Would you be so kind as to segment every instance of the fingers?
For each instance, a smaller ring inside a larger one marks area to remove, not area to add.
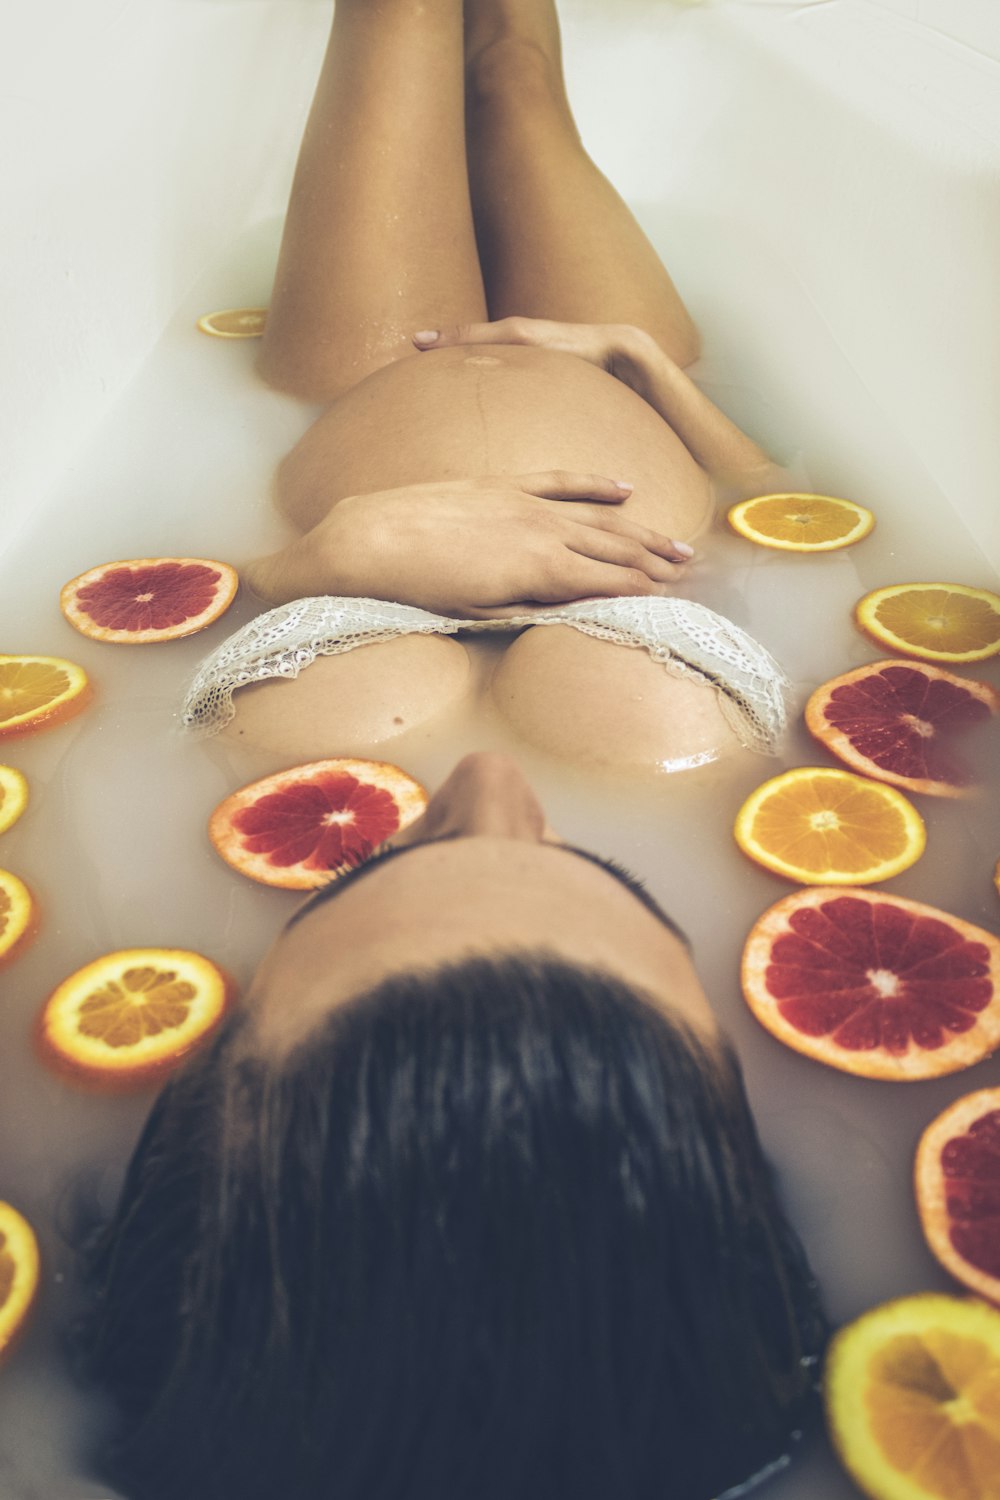
[[[542,498],[556,500],[587,500],[605,503],[620,503],[632,493],[633,485],[627,480],[613,480],[605,476],[560,470],[553,470],[539,473],[511,476],[503,482],[524,492]]]
[[[508,343],[521,344],[540,342],[543,329],[548,326],[544,321],[515,317],[487,322],[475,323],[434,330],[423,330],[412,334],[412,341],[419,350],[469,344]]]
[[[627,573],[641,573],[653,583],[674,583],[684,576],[685,558],[669,558],[651,550],[636,539],[592,528],[581,528],[577,536],[565,542],[567,549],[577,555],[593,561],[611,564]],[[621,592],[631,591],[623,588]]]
[[[600,532],[628,539],[639,544],[649,552],[672,563],[683,564],[690,561],[694,555],[694,550],[689,544],[669,538],[658,532],[630,521],[618,512],[590,511],[586,505],[576,507],[569,505],[559,511],[559,518],[572,519],[580,524],[591,536]],[[568,543],[576,550],[590,554],[589,546],[580,546],[578,538]],[[596,556],[605,554],[592,553]]]

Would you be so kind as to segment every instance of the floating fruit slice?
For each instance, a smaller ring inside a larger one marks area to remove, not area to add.
[[[40,1262],[37,1241],[29,1223],[8,1203],[0,1201],[0,1362],[9,1354],[31,1311],[39,1285]]]
[[[190,951],[152,948],[117,951],[93,961],[64,980],[48,999],[40,1018],[40,1046],[47,1061],[58,1070],[102,1088],[121,1090],[146,1087],[177,1067],[218,1025],[232,997],[229,978],[210,960]]]
[[[729,509],[727,516],[730,526],[741,535],[758,544],[772,548],[802,552],[828,551],[848,546],[868,535],[874,525],[874,516],[870,511],[852,501],[823,495],[803,493],[778,493],[747,499]]]
[[[928,1293],[902,1298],[872,1309],[836,1333],[828,1349],[824,1379],[825,1407],[831,1438],[845,1467],[865,1494],[877,1500],[997,1500],[1000,1469],[1000,1312],[979,1301]]]
[[[805,722],[811,733],[842,761],[863,774],[922,794],[955,797],[969,791],[969,773],[948,753],[947,742],[953,731],[960,731],[1000,713],[1000,693],[986,683],[959,677],[933,665],[904,661],[877,661],[827,681],[812,694],[805,707]]]
[[[60,592],[60,608],[68,621],[85,636],[105,642],[141,644],[172,640],[193,634],[217,620],[231,604],[238,587],[238,573],[227,564],[194,558],[136,559],[100,565],[68,582]]]
[[[395,765],[366,760],[332,759],[292,768],[251,784],[234,793],[216,808],[209,822],[210,837],[219,854],[237,871],[265,884],[292,889],[309,889],[326,883],[330,877],[364,861],[377,845],[420,815],[428,801],[423,787]]]
[[[196,321],[198,329],[207,334],[222,338],[236,339],[260,337],[265,328],[267,308],[225,309],[204,315]]]
[[[28,800],[28,782],[19,770],[0,764],[0,832],[4,832],[16,822],[26,808]]]
[[[775,872],[802,883],[862,885],[887,879],[912,865],[924,850],[925,834],[922,818],[904,796],[892,788],[843,771],[801,766],[774,777],[757,788],[739,809],[733,831],[739,845],[752,859]]]
[[[865,595],[855,606],[855,619],[860,628],[880,644],[905,655],[925,660],[959,663],[983,660],[1000,651],[1000,596],[989,591],[951,583],[912,583],[888,586]]]
[[[1000,1045],[1000,938],[931,906],[866,890],[807,889],[787,896],[763,913],[751,930],[744,947],[741,968],[742,991],[755,1017],[777,1038],[800,1053],[846,1072],[867,1077],[907,1081],[955,1072],[976,1063]]]
[[[21,655],[0,655],[0,737],[17,735],[55,726],[78,713],[90,698],[89,680],[82,668],[61,658]]]
[[[35,913],[34,903],[30,891],[18,877],[7,871],[0,869],[0,964],[10,959],[30,935]]]
[[[1000,1088],[986,1088],[961,1098],[935,1118],[921,1136],[915,1159],[914,1180],[918,1212],[929,1248],[942,1265],[965,1286],[996,1303],[1000,1303]]]

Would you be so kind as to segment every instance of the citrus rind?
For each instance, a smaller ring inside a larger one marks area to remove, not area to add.
[[[61,658],[29,655],[0,655],[0,737],[21,735],[62,724],[85,707],[91,696],[88,675],[80,666]],[[25,678],[35,678],[34,688],[27,688]],[[21,710],[15,712],[16,702],[19,696],[22,700]]]
[[[0,965],[10,961],[30,939],[33,934],[36,912],[34,900],[28,888],[20,878],[8,871],[0,869]]]
[[[774,549],[804,553],[824,552],[841,549],[863,539],[874,528],[875,520],[872,512],[852,501],[825,495],[790,492],[753,497],[740,502],[728,510],[727,519],[731,528],[745,538],[759,545]]]
[[[197,321],[196,327],[204,333],[217,338],[236,339],[256,338],[263,335],[268,308],[239,308],[221,310],[203,315]]]
[[[0,1201],[0,1363],[10,1354],[33,1308],[40,1281],[40,1260],[37,1239],[29,1223],[8,1203]]]
[[[921,1134],[914,1161],[914,1187],[919,1217],[928,1247],[942,1266],[967,1288],[995,1303],[1000,1302],[1000,1277],[978,1267],[954,1245],[952,1233],[955,1217],[949,1202],[949,1179],[941,1156],[948,1144],[965,1136],[979,1122],[989,1115],[1000,1115],[1000,1086],[978,1090],[957,1100],[934,1119]],[[993,1148],[990,1154],[996,1159],[997,1184],[1000,1188],[1000,1157]],[[993,1217],[1000,1223],[999,1204]],[[981,1186],[976,1197],[983,1196]]]
[[[29,794],[27,780],[21,772],[15,768],[0,764],[0,833],[4,832],[12,826],[22,814],[27,806]]]
[[[239,582],[238,573],[230,565],[210,559],[179,557],[130,559],[101,564],[70,580],[60,591],[60,607],[64,616],[73,627],[88,638],[107,643],[139,645],[158,643],[187,637],[209,626],[227,610],[235,597]],[[136,603],[152,601],[156,573],[173,569],[175,587],[183,570],[188,591],[194,589],[198,602],[203,604],[194,614],[185,617],[182,610],[175,609],[176,622],[165,626],[137,628],[117,628],[100,621],[121,616],[123,605],[115,590],[115,580],[128,571],[136,576]]]
[[[968,663],[987,659],[1000,652],[1000,596],[990,591],[952,583],[908,583],[886,586],[866,594],[855,606],[854,617],[859,628],[879,645],[920,660],[949,663]],[[907,621],[907,600],[912,604],[920,594],[924,595],[926,639],[921,641],[903,632],[901,627],[908,622],[911,632],[915,627],[913,620]],[[951,611],[951,624],[945,611]],[[972,644],[959,644],[972,639]]]

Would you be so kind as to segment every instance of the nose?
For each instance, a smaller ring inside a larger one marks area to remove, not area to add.
[[[539,801],[516,761],[508,755],[497,752],[474,752],[460,761],[430,800],[422,816],[391,841],[396,846],[445,837],[488,836],[538,842],[548,835],[544,812]]]

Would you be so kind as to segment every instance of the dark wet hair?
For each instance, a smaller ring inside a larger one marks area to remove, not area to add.
[[[134,1500],[272,1500],[609,1500],[709,1500],[780,1458],[811,1413],[817,1359],[826,1331],[814,1281],[774,1193],[732,1051],[673,1022],[615,979],[540,957],[464,963],[391,981],[342,1007],[279,1064],[251,1054],[245,1020],[236,1019],[159,1096],[130,1165],[118,1210],[90,1254],[94,1307],[80,1338],[88,1374],[113,1396],[118,1418],[100,1456],[101,1475]]]

